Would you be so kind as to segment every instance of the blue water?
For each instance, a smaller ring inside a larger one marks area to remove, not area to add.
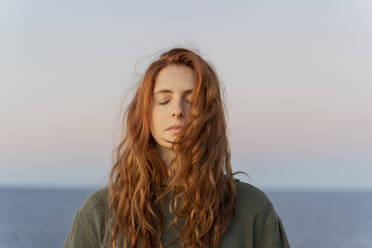
[[[283,222],[292,248],[372,248],[372,192],[331,192],[266,192],[272,201],[278,214]],[[0,192],[0,248],[61,248],[75,212],[81,205],[87,196],[93,189],[85,190],[27,189],[10,189],[2,188]]]

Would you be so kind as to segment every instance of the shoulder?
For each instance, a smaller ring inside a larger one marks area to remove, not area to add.
[[[108,203],[107,199],[108,193],[108,187],[105,187],[94,191],[87,196],[84,202],[75,214],[75,215],[67,235],[65,241],[64,247],[72,247],[76,248],[85,247],[98,247],[102,242],[104,240],[106,228],[106,219],[108,212]]]
[[[236,178],[237,198],[237,208],[238,212],[244,215],[248,215],[261,213],[275,212],[273,205],[271,201],[267,195],[260,189],[248,183],[242,182],[237,179]]]
[[[237,214],[243,226],[239,226],[239,228],[251,230],[254,234],[253,241],[254,239],[254,247],[273,247],[290,248],[290,247],[284,226],[271,201],[267,195],[260,189],[250,184],[238,181],[236,181],[238,194],[237,209]]]
[[[106,220],[107,222],[109,212],[108,205],[108,186],[101,188],[92,192],[88,195],[83,203],[76,213],[75,220],[76,222],[81,224],[84,228],[91,227],[95,229],[94,232],[97,233],[101,233],[105,226]]]
[[[86,198],[82,206],[83,207],[86,209],[99,208],[101,208],[108,204],[108,186],[105,186],[90,193]]]
[[[106,213],[106,212],[108,208],[108,186],[105,186],[90,193],[86,198],[84,202],[78,211],[82,214],[97,216]]]

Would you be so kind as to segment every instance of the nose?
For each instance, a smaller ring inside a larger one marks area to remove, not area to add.
[[[178,103],[175,103],[171,111],[172,111],[171,114],[173,118],[178,118],[176,119],[180,118],[178,119],[184,118],[185,115],[183,107],[181,103],[180,102],[176,102]]]
[[[185,116],[184,115],[181,111],[180,113],[174,113],[173,112],[172,117],[175,117],[181,119]]]

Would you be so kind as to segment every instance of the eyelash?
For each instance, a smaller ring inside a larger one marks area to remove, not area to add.
[[[158,104],[160,105],[164,105],[168,103],[169,101],[168,99],[168,101],[161,103]],[[190,104],[192,102],[190,102],[186,100],[185,101]]]

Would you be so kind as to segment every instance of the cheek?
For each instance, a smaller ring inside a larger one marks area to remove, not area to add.
[[[163,130],[165,125],[166,125],[165,120],[165,115],[164,111],[160,110],[156,108],[154,108],[152,112],[152,120],[151,128],[154,132],[158,133],[162,131]]]

